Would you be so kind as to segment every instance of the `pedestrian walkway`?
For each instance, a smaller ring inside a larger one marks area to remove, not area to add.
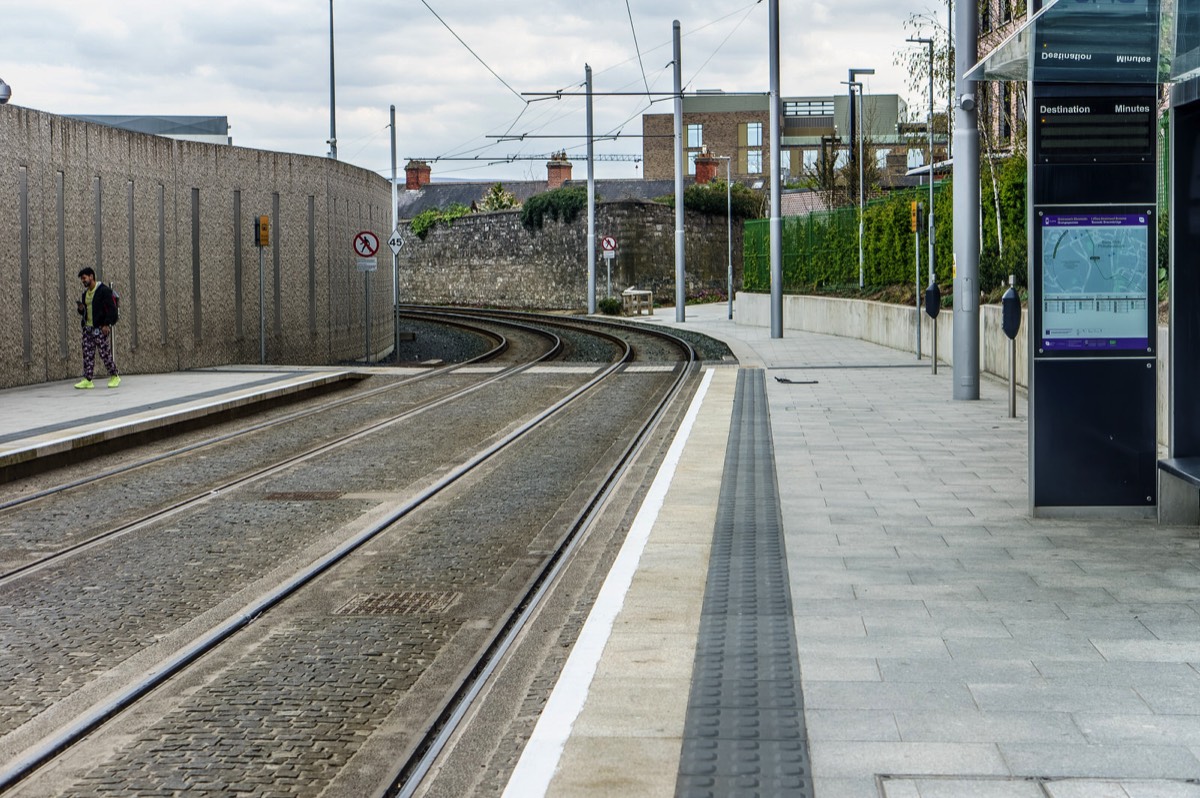
[[[240,366],[169,373],[123,375],[119,388],[107,388],[105,379],[98,380],[93,390],[74,390],[76,379],[11,388],[0,392],[0,476],[37,460],[70,455],[87,447],[183,423],[206,416],[297,395],[356,377],[355,372],[335,369]]]
[[[725,305],[690,307],[682,326],[660,311],[655,323],[703,332],[727,341],[745,368],[764,369],[788,579],[784,590],[793,622],[811,781],[800,789],[752,758],[735,763],[734,778],[721,782],[713,764],[712,795],[806,795],[822,798],[1173,798],[1200,796],[1200,539],[1197,528],[1160,527],[1155,522],[1031,518],[1027,482],[1027,427],[1023,402],[1010,420],[1005,384],[983,379],[979,401],[953,401],[951,367],[932,374],[927,360],[859,341],[791,331],[774,340],[767,330],[728,322]],[[622,553],[591,619],[509,785],[508,796],[704,795],[700,784],[680,777],[697,657],[711,623],[703,596],[709,573],[735,380],[720,366],[709,379],[663,481],[645,531],[631,530],[632,552]],[[758,717],[741,709],[714,737],[742,733],[748,747],[775,733]]]

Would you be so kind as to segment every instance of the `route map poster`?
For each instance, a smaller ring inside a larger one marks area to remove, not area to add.
[[[1120,350],[1148,351],[1150,330],[1149,295],[1151,215],[1147,213],[1095,213],[1051,214],[1041,215],[1041,349],[1047,352],[1066,352],[1077,353]]]

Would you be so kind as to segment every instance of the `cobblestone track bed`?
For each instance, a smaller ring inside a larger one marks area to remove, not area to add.
[[[357,755],[352,771],[376,772],[382,765],[361,761],[370,756],[366,736],[383,728],[389,757],[409,743],[507,609],[589,491],[596,465],[603,463],[630,420],[646,412],[647,394],[633,387],[665,382],[665,375],[619,377],[613,387],[574,406],[568,418],[536,432],[515,451],[506,451],[454,490],[457,497],[421,511],[318,582],[317,588],[258,621],[253,632],[232,645],[241,655],[221,654],[208,660],[218,671],[174,701],[174,711],[136,736],[137,740],[63,792],[31,788],[30,794],[174,795],[204,787],[220,794],[317,795]],[[448,593],[457,597],[445,612],[404,617],[345,617],[335,611],[356,595],[401,590]],[[386,488],[385,469],[375,469],[376,489]],[[376,448],[400,445],[395,437]]]
[[[98,528],[115,526],[171,506],[185,496],[219,486],[240,475],[253,472],[390,415],[403,412],[446,393],[483,381],[487,376],[476,374],[447,374],[435,381],[411,380],[382,393],[343,403],[341,394],[335,405],[315,416],[211,446],[182,461],[178,459],[152,464],[152,477],[109,479],[0,512],[0,575],[90,538]],[[507,336],[509,348],[489,362],[491,366],[504,367],[531,362],[547,350],[547,337],[507,326],[475,322],[479,326]],[[294,414],[306,405],[320,407],[330,403],[325,399],[284,407],[200,433],[179,437],[158,449],[177,448],[270,419]],[[7,485],[0,497],[31,493],[54,485],[50,477],[40,476]],[[365,394],[398,379],[376,375],[354,388],[354,393]],[[480,354],[475,335],[457,331],[458,338],[469,337],[472,343],[463,345],[463,358]],[[76,477],[75,469],[65,469],[57,473],[65,483]],[[117,459],[132,460],[127,454]]]

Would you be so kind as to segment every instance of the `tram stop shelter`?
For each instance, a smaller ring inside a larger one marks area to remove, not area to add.
[[[1035,515],[1157,516],[1162,523],[1200,523],[1200,0],[1056,0],[1046,5],[967,74],[968,80],[1021,80],[1029,82],[1027,219],[1029,263],[1029,478],[1031,511]],[[1162,353],[1157,332],[1159,240],[1169,228],[1169,335]],[[1165,178],[1171,187],[1163,208],[1159,201],[1160,146],[1157,123],[1165,84],[1170,86],[1170,119]],[[1167,438],[1164,458],[1157,437],[1158,370],[1167,371]]]

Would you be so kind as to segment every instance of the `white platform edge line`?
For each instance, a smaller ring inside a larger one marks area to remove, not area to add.
[[[503,794],[504,798],[531,798],[545,796],[575,722],[583,708],[593,679],[616,618],[622,607],[651,531],[657,518],[715,371],[708,368],[689,408],[605,581],[558,680],[510,778]]]

